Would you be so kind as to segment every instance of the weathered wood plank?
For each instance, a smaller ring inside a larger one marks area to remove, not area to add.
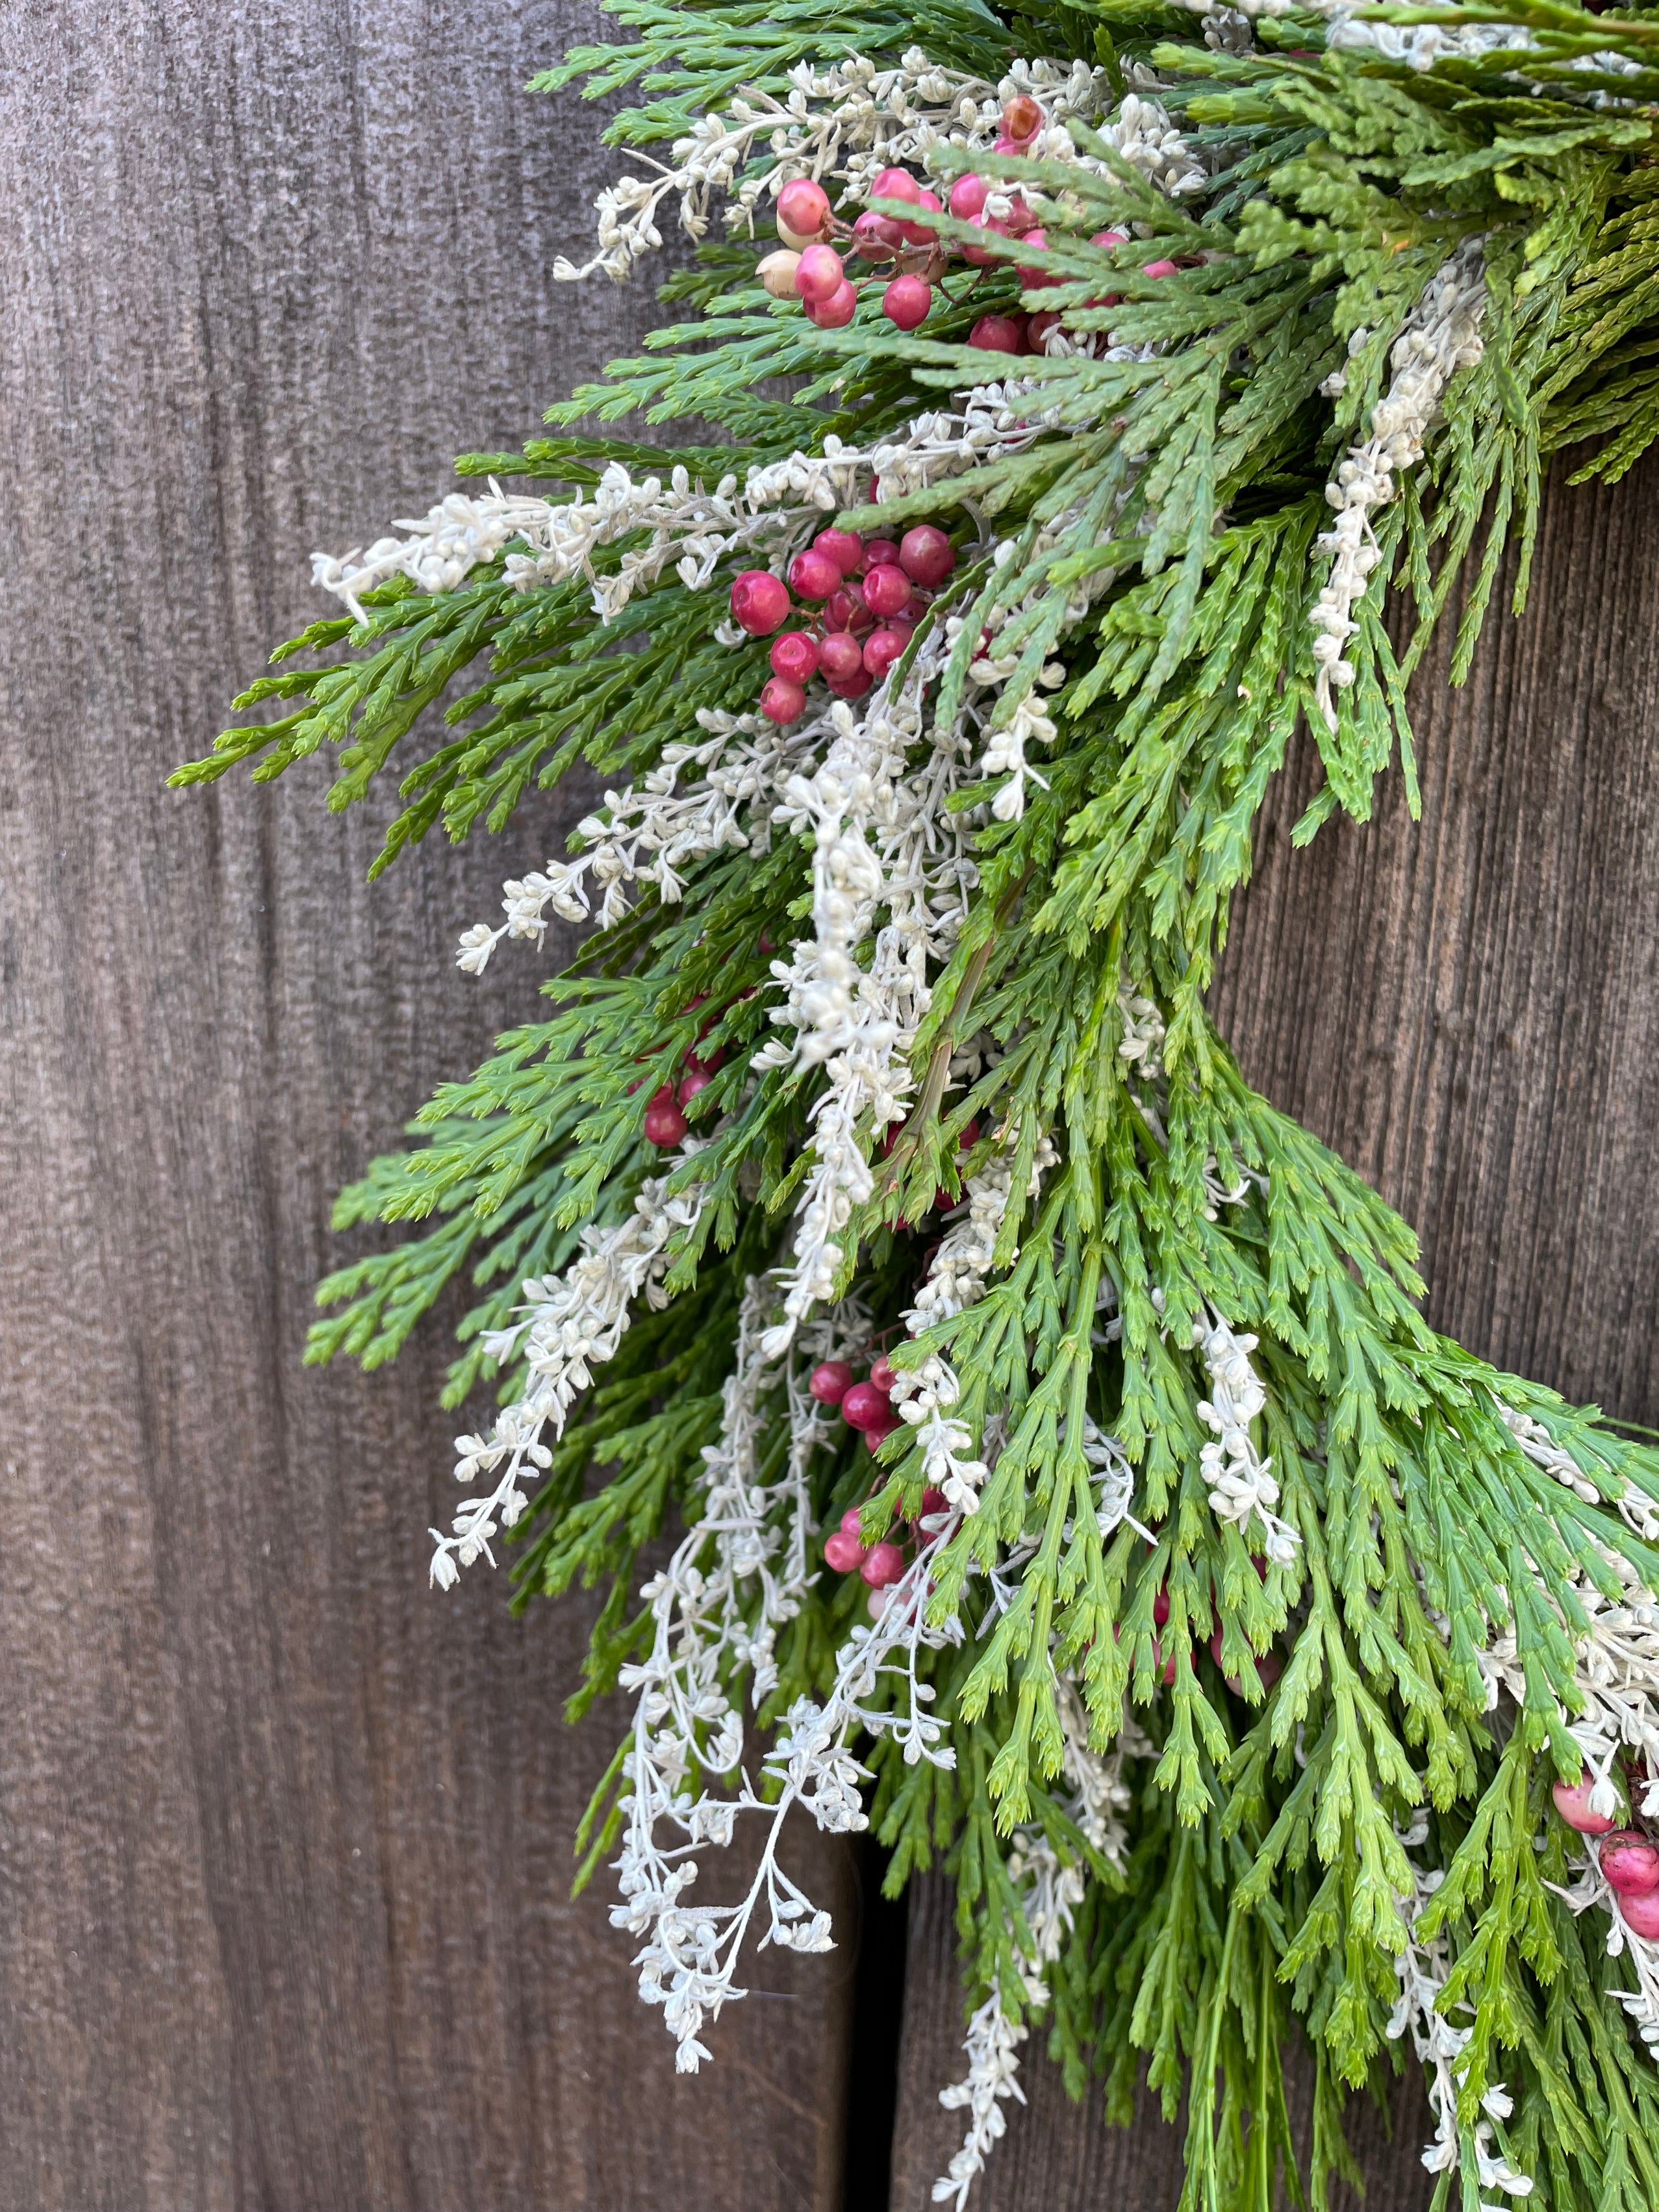
[[[848,1963],[763,1959],[702,2081],[675,2081],[670,2039],[633,1996],[629,1938],[607,1926],[605,1886],[568,1903],[570,1829],[621,1724],[616,1710],[564,1731],[581,1625],[548,1608],[516,1625],[486,1573],[441,1602],[425,1591],[426,1524],[453,1511],[438,1341],[377,1377],[299,1369],[311,1283],[337,1258],[327,1204],[440,1077],[470,1068],[496,1029],[532,1010],[538,964],[520,954],[477,988],[452,968],[454,934],[556,843],[559,810],[532,805],[505,839],[419,854],[367,892],[375,824],[324,815],[320,763],[261,793],[238,779],[203,795],[167,793],[165,771],[205,745],[270,642],[319,610],[305,580],[308,550],[361,543],[447,488],[454,450],[523,440],[545,404],[631,339],[653,312],[648,289],[554,288],[554,255],[589,234],[592,191],[611,168],[592,108],[532,102],[518,88],[598,18],[576,0],[458,1],[59,0],[0,15],[0,449],[7,455],[9,544],[0,574],[0,1677],[8,1686],[0,1771],[0,2205],[23,2212],[228,2212],[228,2208],[826,2207],[836,2199]],[[837,1904],[848,1899],[846,1860],[802,1842]]]
[[[1447,692],[1445,653],[1413,686],[1424,812],[1412,823],[1397,775],[1382,787],[1373,823],[1334,825],[1298,854],[1288,836],[1316,781],[1305,744],[1269,796],[1256,864],[1214,1003],[1251,1079],[1340,1151],[1419,1228],[1434,1322],[1483,1354],[1634,1421],[1659,1421],[1659,465],[1651,459],[1612,491],[1549,484],[1530,607],[1519,623],[1494,617],[1466,690]],[[978,2209],[1172,2206],[1180,2186],[1179,2139],[1154,2120],[1114,2141],[1093,2105],[1068,2106],[1054,2069],[1035,2058]],[[919,2212],[960,2134],[933,2098],[957,2073],[961,2021],[944,1886],[927,1885],[912,1916],[893,2212]],[[1394,2142],[1369,2118],[1359,2146],[1373,2203],[1400,2212],[1428,2200],[1429,2179],[1417,2165],[1421,2109],[1398,2097]]]

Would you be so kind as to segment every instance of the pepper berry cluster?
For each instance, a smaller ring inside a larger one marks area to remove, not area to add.
[[[1018,191],[1012,192],[1007,214],[992,216],[986,207],[998,184],[971,171],[953,180],[945,203],[903,167],[890,167],[878,173],[870,188],[872,198],[935,214],[945,212],[984,234],[984,241],[957,246],[917,219],[866,210],[850,224],[836,216],[821,184],[799,178],[782,187],[776,204],[776,228],[783,245],[760,261],[757,273],[769,294],[780,300],[799,299],[809,320],[821,329],[843,328],[854,319],[860,288],[847,273],[847,256],[884,265],[881,311],[900,331],[915,331],[927,319],[933,303],[933,290],[955,259],[978,269],[1015,258],[1021,283],[1028,291],[1059,280],[1042,265],[1048,243],[1034,211]],[[974,321],[967,343],[981,349],[1017,355],[1041,349],[1047,332],[1062,319],[1058,312],[987,313]],[[1005,104],[994,152],[1016,156],[1030,153],[1047,119],[1038,100],[1021,93]],[[1127,233],[1109,229],[1094,236],[1097,246],[1126,244]],[[1146,264],[1143,273],[1158,278],[1174,271],[1176,263],[1159,259]],[[1107,294],[1090,306],[1111,307],[1120,295]]]
[[[924,1521],[947,1510],[944,1493],[931,1486],[925,1490],[915,1521],[895,1540],[893,1534],[866,1546],[861,1532],[862,1507],[850,1507],[824,1545],[825,1563],[838,1574],[857,1572],[872,1590],[871,1611],[881,1610],[880,1594],[902,1577],[908,1564],[905,1546],[915,1537]],[[809,1391],[820,1403],[838,1407],[848,1425],[862,1432],[872,1452],[902,1423],[891,1406],[891,1391],[896,1376],[890,1361],[884,1356],[874,1360],[866,1380],[858,1381],[849,1363],[838,1359],[820,1363],[809,1376]]]
[[[957,552],[944,532],[933,525],[919,525],[896,542],[828,527],[789,562],[787,581],[767,570],[743,570],[731,586],[732,617],[749,635],[772,636],[795,611],[791,593],[806,605],[808,627],[796,627],[775,636],[769,656],[773,673],[760,694],[760,711],[780,726],[793,723],[805,711],[808,681],[820,674],[836,697],[860,698],[899,660],[936,591],[956,568]]]
[[[654,1146],[665,1149],[678,1146],[688,1133],[689,1121],[684,1110],[708,1085],[725,1058],[723,1048],[717,1047],[707,1052],[694,1049],[684,1056],[678,1073],[655,1091],[647,1103],[643,1122],[643,1135]],[[699,1046],[720,1018],[718,1012],[706,1019],[699,1033]],[[701,994],[689,1002],[689,1010],[705,1002],[708,994]]]
[[[1572,1785],[1559,1781],[1553,1785],[1553,1802],[1559,1816],[1568,1826],[1589,1838],[1599,1839],[1595,1853],[1602,1876],[1614,1893],[1620,1916],[1633,1934],[1648,1940],[1659,1938],[1659,1847],[1639,1829],[1619,1826],[1616,1818],[1594,1812],[1589,1802],[1595,1783],[1587,1778]]]

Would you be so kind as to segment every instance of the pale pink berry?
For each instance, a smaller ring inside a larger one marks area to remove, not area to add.
[[[965,259],[975,266],[991,265],[1004,258],[1006,254],[992,241],[1008,239],[1012,235],[1010,225],[1002,218],[988,216],[981,213],[971,219],[974,228],[986,234],[987,244],[965,244],[961,250]]]
[[[905,1570],[903,1554],[896,1545],[884,1540],[871,1548],[860,1570],[863,1580],[872,1588],[886,1588],[900,1580]]]
[[[806,694],[801,683],[775,675],[769,679],[762,691],[759,702],[762,714],[779,726],[785,726],[797,720],[805,709]]]
[[[907,272],[894,278],[884,289],[882,303],[883,313],[898,329],[908,331],[917,328],[929,314],[933,302],[932,289],[920,275]]]
[[[815,326],[823,329],[843,328],[853,321],[856,311],[858,290],[850,282],[843,281],[837,290],[826,301],[806,303],[806,313]]]
[[[1061,281],[1052,268],[1040,262],[1019,264],[1017,272],[1023,285],[1028,289],[1044,286]],[[1045,231],[1040,228],[1033,228],[1024,235],[1021,243],[1024,250],[1042,255],[1048,252]]]
[[[830,218],[830,204],[822,186],[808,179],[796,179],[784,186],[779,196],[775,212],[779,227],[805,239],[814,239],[821,234]]]
[[[1602,1875],[1620,1896],[1644,1894],[1659,1889],[1659,1848],[1638,1831],[1624,1830],[1608,1834],[1599,1845],[1598,1858]]]
[[[825,599],[841,586],[842,572],[836,562],[826,553],[810,547],[794,556],[788,567],[788,584],[799,598],[808,600]]]
[[[1144,264],[1142,273],[1150,278],[1161,279],[1176,272],[1179,265],[1173,260],[1164,258]]]
[[[912,595],[911,580],[896,562],[882,563],[869,569],[863,579],[863,592],[866,605],[879,617],[899,614],[908,604]]]
[[[854,1370],[848,1362],[838,1360],[822,1362],[813,1369],[809,1377],[808,1387],[810,1394],[817,1402],[830,1406],[837,1406],[854,1381]]]
[[[657,1146],[665,1148],[678,1144],[688,1132],[689,1125],[684,1115],[672,1099],[665,1104],[653,1103],[647,1108],[642,1131],[647,1141]]]
[[[824,1549],[825,1562],[834,1571],[849,1573],[860,1569],[865,1559],[865,1550],[856,1535],[851,1535],[838,1530],[825,1541]]]
[[[993,313],[979,317],[969,333],[968,343],[975,348],[1017,355],[1024,350],[1024,325],[1023,319],[1010,315]]]
[[[679,1084],[677,1093],[677,1103],[683,1108],[690,1105],[695,1097],[708,1087],[712,1079],[708,1073],[700,1070],[695,1070],[685,1076]]]
[[[1115,228],[1108,228],[1092,235],[1090,242],[1092,246],[1102,248],[1112,248],[1127,242],[1127,234]]]
[[[1010,99],[1003,106],[1000,125],[1005,134],[1018,143],[1028,143],[1043,125],[1043,111],[1036,100],[1029,94],[1020,93]]]
[[[1591,1811],[1589,1802],[1593,1784],[1589,1778],[1571,1784],[1558,1780],[1553,1786],[1553,1798],[1558,1814],[1567,1825],[1582,1833],[1598,1836],[1607,1834],[1617,1826],[1616,1819]]]
[[[778,629],[790,611],[789,594],[782,580],[764,570],[750,569],[740,573],[731,587],[731,611],[733,619],[749,634],[756,636],[769,635]]]
[[[917,181],[908,171],[897,167],[889,167],[878,173],[870,188],[870,198],[916,204],[921,202],[922,189]]]
[[[835,562],[841,574],[844,577],[855,572],[862,562],[864,551],[862,540],[855,533],[830,526],[818,532],[812,542],[814,550],[827,556]]]
[[[1620,1917],[1634,1935],[1649,1941],[1659,1938],[1659,1890],[1634,1894],[1620,1895],[1618,1900]]]
[[[769,665],[775,675],[804,685],[817,671],[820,657],[818,641],[804,630],[789,630],[782,633],[775,638],[769,651]]]
[[[820,668],[826,680],[833,684],[850,679],[863,672],[862,649],[856,639],[846,631],[833,631],[823,639],[820,650]]]
[[[813,244],[799,255],[795,274],[795,289],[802,299],[817,306],[830,300],[846,280],[842,257],[828,244]]]
[[[908,242],[916,246],[930,245],[938,235],[930,226],[910,220],[900,222],[899,227]],[[929,190],[924,189],[919,193],[915,204],[919,209],[934,212],[942,212],[942,204],[938,196]]]
[[[884,625],[874,629],[863,643],[863,664],[872,678],[878,683],[902,656],[909,641],[910,632]]]
[[[842,1417],[853,1427],[862,1430],[885,1425],[890,1421],[890,1403],[887,1394],[867,1381],[854,1383],[842,1398],[841,1406]]]
[[[975,173],[969,173],[955,179],[951,187],[949,197],[950,212],[959,221],[969,222],[981,214],[990,189],[987,180]]]
[[[936,588],[951,574],[956,564],[956,553],[945,532],[933,525],[919,525],[907,531],[899,545],[898,563],[915,583],[927,589]]]
[[[842,1533],[854,1535],[862,1540],[862,1516],[863,1510],[861,1506],[852,1506],[843,1512],[839,1526]]]
[[[793,250],[781,248],[765,256],[757,265],[757,276],[769,295],[775,299],[787,300],[797,297],[795,279],[800,257]]]

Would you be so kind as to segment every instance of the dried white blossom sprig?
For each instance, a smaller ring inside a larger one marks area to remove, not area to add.
[[[1024,2015],[1011,2014],[997,1985],[970,2017],[964,2039],[968,2074],[939,2093],[941,2106],[969,2112],[968,2130],[945,2176],[933,2182],[931,2199],[963,2211],[971,2188],[1006,2129],[1006,2102],[1025,2100],[1018,2081],[1019,2048],[1030,2033],[1030,2017],[1047,2008],[1050,1995],[1048,1980],[1085,1893],[1083,1869],[1062,1859],[1042,1826],[1033,1822],[1016,1831],[1008,1861],[1031,1946],[1017,1960],[1024,1996]],[[1055,1795],[1062,1810],[1108,1863],[1122,1869],[1127,1835],[1121,1817],[1132,1801],[1122,1770],[1127,1759],[1145,1756],[1152,1747],[1126,1707],[1121,1729],[1109,1755],[1090,1750],[1086,1715],[1070,1679],[1060,1678],[1059,1700],[1064,1741],[1062,1782]]]
[[[805,1491],[793,1450],[785,1481],[772,1491],[753,1481],[753,1421],[770,1361],[761,1315],[776,1295],[770,1287],[745,1304],[736,1373],[727,1389],[726,1418],[705,1512],[644,1593],[654,1616],[652,1656],[621,1679],[640,1692],[627,1763],[626,1821],[613,1923],[647,1940],[636,1957],[644,2000],[664,2006],[680,2071],[696,2071],[710,2052],[700,2039],[704,2024],[745,1993],[734,1980],[744,1944],[763,1899],[769,1922],[760,1942],[812,1953],[834,1948],[830,1919],[777,1865],[777,1847],[786,1820],[800,1805],[826,1832],[857,1832],[867,1825],[860,1790],[870,1776],[852,1749],[860,1740],[890,1735],[908,1763],[955,1764],[944,1723],[929,1711],[934,1689],[918,1672],[921,1653],[961,1641],[960,1620],[927,1621],[933,1559],[960,1524],[955,1512],[932,1517],[916,1553],[874,1621],[857,1626],[837,1655],[835,1682],[823,1705],[803,1698],[792,1705],[763,1765],[775,1797],[763,1797],[739,1771],[743,1723],[726,1688],[733,1669],[756,1661],[744,1589],[775,1548],[779,1506],[788,1532],[804,1526]],[[732,1906],[692,1902],[699,1848],[730,1844],[740,1811],[768,1816],[761,1860],[745,1897]],[[804,1539],[796,1583],[781,1576],[768,1602],[781,1620],[805,1587]],[[740,1773],[734,1794],[718,1799],[700,1786],[702,1776]],[[756,1696],[769,1676],[757,1664]],[[802,1339],[819,1352],[828,1339]],[[713,1544],[714,1565],[702,1565]]]
[[[658,1310],[668,1303],[662,1286],[673,1237],[695,1227],[703,1199],[700,1185],[669,1196],[665,1176],[645,1182],[627,1218],[612,1228],[589,1227],[581,1231],[582,1255],[562,1275],[528,1279],[523,1283],[524,1304],[510,1327],[485,1334],[483,1349],[499,1364],[521,1351],[529,1371],[526,1393],[496,1416],[488,1436],[470,1434],[456,1439],[456,1480],[471,1482],[483,1474],[497,1476],[491,1493],[464,1501],[449,1536],[434,1528],[430,1580],[446,1589],[482,1554],[495,1563],[489,1547],[498,1521],[510,1529],[528,1503],[519,1486],[527,1468],[545,1469],[552,1455],[542,1436],[550,1425],[555,1438],[562,1435],[571,1405],[591,1381],[592,1369],[613,1357],[641,1294]],[[686,1138],[682,1158],[702,1148],[699,1139]]]
[[[1244,1527],[1254,1514],[1264,1531],[1266,1556],[1277,1565],[1291,1564],[1302,1540],[1297,1530],[1275,1511],[1280,1494],[1270,1460],[1258,1454],[1249,1426],[1265,1407],[1267,1395],[1248,1357],[1259,1342],[1254,1334],[1235,1333],[1220,1316],[1212,1315],[1194,1322],[1193,1340],[1208,1370],[1212,1393],[1196,1409],[1200,1418],[1213,1432],[1213,1440],[1201,1447],[1200,1458],[1212,1510],[1219,1520]]]
[[[1467,239],[1440,269],[1408,315],[1391,350],[1392,382],[1373,411],[1369,438],[1351,448],[1325,493],[1337,520],[1316,542],[1320,552],[1329,556],[1332,566],[1312,615],[1316,699],[1328,727],[1338,727],[1333,690],[1353,683],[1353,665],[1344,657],[1346,641],[1358,628],[1352,613],[1381,556],[1370,518],[1395,496],[1396,476],[1419,461],[1447,384],[1457,369],[1477,363],[1484,349],[1480,330],[1487,300],[1482,243]]]
[[[1544,1423],[1497,1401],[1498,1414],[1529,1459],[1586,1503],[1603,1503],[1603,1493],[1565,1450],[1557,1444]],[[1646,1541],[1659,1541],[1659,1516],[1645,1492],[1628,1483],[1620,1497],[1610,1502],[1632,1532]]]
[[[1385,2032],[1391,2040],[1407,2034],[1424,2072],[1437,2135],[1422,2153],[1422,2164],[1431,2173],[1456,2171],[1466,2140],[1475,2163],[1482,2212],[1502,2212],[1485,2194],[1495,2191],[1514,2198],[1531,2194],[1533,2179],[1513,2166],[1502,2148],[1494,2143],[1495,2126],[1510,2118],[1514,2103],[1501,2082],[1492,2085],[1480,2099],[1483,2116],[1469,2131],[1461,2127],[1457,2112],[1458,2092],[1468,2065],[1459,2064],[1474,2028],[1455,2025],[1438,2004],[1453,1965],[1444,1930],[1427,1940],[1417,1932],[1419,1917],[1445,1878],[1443,1869],[1418,1869],[1413,1864],[1414,1893],[1398,1900],[1407,1940],[1395,1960],[1401,1990]],[[1420,1844],[1428,1836],[1427,1819],[1420,1814],[1400,1840],[1408,1850]]]
[[[1017,60],[997,85],[939,65],[915,46],[892,66],[855,54],[823,70],[803,61],[790,71],[790,90],[782,100],[755,86],[744,87],[724,110],[704,113],[691,133],[673,143],[672,165],[638,153],[653,175],[622,178],[602,191],[597,202],[598,252],[580,267],[562,257],[555,263],[556,279],[575,282],[599,271],[618,282],[663,240],[658,216],[665,198],[678,198],[680,228],[696,240],[708,236],[714,200],[725,198],[727,230],[753,237],[757,213],[798,176],[838,181],[848,204],[863,204],[879,170],[908,165],[942,179],[945,156],[991,149],[1000,136],[1004,104],[1020,93],[1036,97],[1046,120],[1024,152],[1100,173],[1105,164],[1079,149],[1066,125],[1073,118],[1088,125],[1154,185],[1176,198],[1203,191],[1208,173],[1156,101],[1133,90],[1118,101],[1106,70],[1079,61]],[[1007,195],[993,192],[986,205],[992,217],[1008,213]]]

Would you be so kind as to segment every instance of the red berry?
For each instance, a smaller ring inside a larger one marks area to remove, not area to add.
[[[1001,125],[1003,131],[1017,143],[1023,143],[1035,137],[1043,124],[1043,111],[1036,99],[1028,94],[1020,93],[1008,100],[1002,110]]]
[[[689,1126],[685,1116],[671,1099],[667,1104],[653,1104],[648,1107],[644,1118],[643,1131],[647,1141],[657,1146],[665,1148],[678,1144],[687,1133]]]
[[[830,680],[829,688],[835,696],[850,701],[859,699],[872,688],[872,679],[861,665],[856,675],[846,678]]]
[[[1144,264],[1142,273],[1152,279],[1159,279],[1177,272],[1178,265],[1175,261],[1165,258]]]
[[[1618,1825],[1614,1819],[1592,1811],[1589,1806],[1593,1783],[1587,1778],[1571,1785],[1558,1780],[1553,1785],[1553,1798],[1558,1814],[1567,1825],[1580,1832],[1591,1835],[1606,1835]]]
[[[857,571],[862,562],[864,552],[862,540],[855,533],[834,527],[829,527],[818,532],[813,541],[813,550],[826,556],[834,562],[842,577],[849,576]]]
[[[806,694],[801,684],[784,677],[772,676],[763,688],[759,702],[762,714],[781,727],[798,720],[806,707]]]
[[[1264,1690],[1270,1689],[1283,1672],[1283,1662],[1275,1651],[1271,1650],[1258,1656],[1255,1662],[1258,1674]]]
[[[862,584],[866,605],[879,617],[898,614],[908,605],[912,592],[911,580],[901,566],[896,561],[884,562],[868,570]]]
[[[1659,1848],[1638,1831],[1626,1830],[1613,1832],[1603,1838],[1597,1853],[1601,1873],[1611,1887],[1622,1896],[1643,1894],[1659,1889]]]
[[[825,1541],[824,1549],[825,1564],[839,1573],[848,1573],[858,1570],[865,1561],[865,1551],[857,1536],[838,1530]]]
[[[1046,351],[1044,343],[1048,332],[1061,324],[1061,314],[1054,311],[1039,311],[1030,315],[1027,324],[1026,336],[1029,347],[1035,352]]]
[[[822,1362],[814,1368],[809,1378],[808,1387],[811,1395],[820,1403],[836,1407],[854,1381],[854,1370],[848,1362],[838,1360]]]
[[[884,1540],[873,1547],[864,1559],[860,1571],[863,1580],[872,1588],[877,1589],[890,1585],[900,1580],[905,1570],[903,1555],[896,1545]]]
[[[821,185],[807,179],[797,179],[784,186],[778,197],[776,212],[779,226],[799,236],[814,239],[821,233],[830,217],[830,204]]]
[[[870,187],[871,199],[883,199],[912,204],[919,204],[922,196],[922,188],[908,171],[897,167],[890,167],[879,171]]]
[[[942,1491],[929,1485],[924,1491],[920,1507],[920,1517],[926,1518],[937,1516],[948,1510],[949,1502]]]
[[[891,1416],[890,1403],[887,1394],[869,1382],[854,1382],[844,1395],[841,1402],[842,1417],[852,1426],[860,1430],[890,1425]]]
[[[838,290],[823,302],[808,302],[806,309],[809,318],[817,327],[829,329],[846,327],[854,319],[857,304],[857,290],[852,283],[843,281]]]
[[[883,1392],[890,1394],[896,1379],[896,1372],[890,1361],[885,1355],[881,1355],[872,1365],[869,1378],[872,1384]]]
[[[910,632],[884,625],[873,630],[863,645],[863,665],[873,681],[879,682],[902,656],[909,641]]]
[[[897,220],[867,210],[858,217],[853,227],[854,234],[851,250],[871,260],[891,260],[903,241],[902,230]]]
[[[918,525],[907,532],[899,544],[898,563],[913,581],[925,588],[936,588],[951,574],[956,564],[956,553],[945,532],[933,525]]]
[[[817,671],[819,659],[819,647],[817,641],[805,631],[793,630],[782,633],[775,639],[770,649],[769,664],[775,674],[798,684],[805,684]]]
[[[778,629],[791,611],[788,592],[782,580],[764,570],[744,570],[734,580],[731,591],[731,611],[733,618],[748,634],[757,636],[769,635]]]
[[[957,1139],[957,1148],[959,1152],[970,1150],[978,1140],[981,1132],[977,1116],[969,1120],[959,1134]]]
[[[674,1091],[672,1084],[664,1084],[656,1090],[647,1102],[647,1109],[668,1107],[674,1103]]]
[[[1024,326],[1023,319],[1009,315],[993,313],[980,317],[972,326],[967,341],[969,345],[981,349],[1000,351],[1012,355],[1020,354],[1024,349]]]
[[[981,214],[990,187],[986,179],[971,172],[957,178],[950,188],[949,204],[951,214],[960,221],[970,221]]]
[[[1155,1595],[1153,1604],[1153,1617],[1155,1624],[1159,1626],[1167,1624],[1170,1611],[1170,1603],[1166,1587],[1160,1587]]]
[[[856,638],[844,631],[834,631],[825,637],[820,648],[820,667],[826,679],[832,684],[848,680],[863,672],[862,650]]]
[[[1019,264],[1017,272],[1023,285],[1029,289],[1048,285],[1060,281],[1052,268],[1040,261]],[[1043,255],[1048,251],[1046,234],[1040,228],[1034,228],[1025,234],[1021,242],[1024,250]]]
[[[677,1093],[678,1103],[683,1108],[689,1105],[694,1098],[708,1087],[711,1079],[707,1073],[699,1071],[686,1074],[681,1082]]]
[[[934,242],[936,234],[930,227],[912,220],[901,222],[898,226],[908,244],[925,246]],[[942,204],[937,195],[925,188],[919,194],[915,204],[920,209],[935,212],[942,212]]]
[[[1620,1895],[1619,1899],[1620,1917],[1633,1934],[1645,1940],[1659,1937],[1659,1891],[1644,1893]]]
[[[841,586],[841,570],[830,555],[811,547],[795,555],[788,566],[788,580],[791,588],[802,599],[809,600],[825,599]]]
[[[866,539],[864,543],[864,569],[866,574],[870,568],[897,562],[898,548],[896,543],[878,538]]]
[[[1092,246],[1102,248],[1112,248],[1127,242],[1127,234],[1115,228],[1109,228],[1092,235],[1090,242]]]
[[[919,326],[929,313],[933,302],[932,289],[919,274],[902,274],[892,279],[884,290],[882,303],[883,313],[900,330],[908,331]]]
[[[795,273],[795,288],[800,297],[811,303],[820,304],[830,300],[846,280],[842,258],[831,246],[821,243],[809,246],[800,256]]]
[[[1005,250],[994,242],[1012,236],[1011,224],[1003,218],[988,216],[981,213],[971,219],[974,228],[985,234],[986,243],[964,245],[962,250],[963,258],[973,265],[982,266],[993,264],[1006,258]]]
[[[848,632],[861,635],[872,626],[874,618],[864,602],[861,589],[850,579],[848,584],[830,596],[823,611],[826,633]]]
[[[1012,237],[1020,237],[1032,231],[1038,224],[1036,211],[1022,196],[1015,194],[1012,199],[1006,222],[1007,234]]]

